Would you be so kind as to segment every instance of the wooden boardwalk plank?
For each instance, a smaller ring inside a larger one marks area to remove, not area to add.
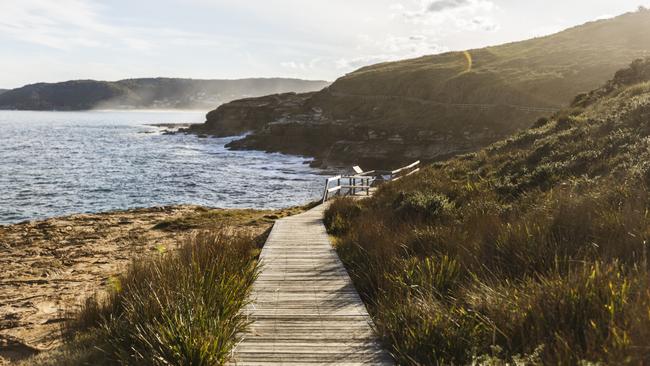
[[[261,253],[262,271],[253,287],[252,302],[245,310],[253,322],[234,351],[232,365],[244,366],[249,365],[394,365],[392,359],[377,341],[372,330],[372,322],[344,267],[330,243],[322,221],[324,204],[302,214],[279,220],[275,224]]]

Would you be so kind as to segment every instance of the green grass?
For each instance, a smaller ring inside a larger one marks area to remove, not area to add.
[[[140,365],[218,365],[227,361],[240,333],[250,321],[241,313],[258,272],[257,260],[259,239],[225,228],[197,234],[190,238],[175,251],[159,253],[152,258],[134,261],[126,273],[109,281],[112,288],[106,297],[88,299],[83,309],[64,327],[69,340],[60,349],[40,355],[25,363],[43,365],[119,364]]]
[[[420,129],[445,134],[461,134],[466,131],[480,133],[486,126],[494,136],[503,136],[528,126],[526,118],[539,113],[528,113],[507,108],[509,104],[542,107],[564,107],[577,94],[600,86],[616,71],[636,58],[647,56],[650,51],[650,10],[641,10],[614,18],[592,22],[548,36],[468,51],[472,59],[472,68],[468,71],[468,62],[463,52],[452,52],[368,66],[339,78],[328,90],[333,92],[354,95],[384,95],[417,98],[447,103],[498,104],[504,107],[492,110],[426,105],[397,98],[393,99],[367,100],[351,97],[329,97],[327,92],[322,92],[314,98],[336,119],[348,119],[350,115],[377,131],[387,130],[407,136],[417,134]]]
[[[430,166],[420,173],[381,187],[373,198],[364,201],[336,200],[326,214],[327,229],[337,236],[337,250],[368,307],[380,334],[401,365],[415,365],[487,363],[492,364],[577,364],[583,362],[610,364],[650,364],[650,274],[648,266],[648,242],[650,238],[650,148],[650,93],[646,85],[650,78],[650,60],[635,62],[600,89],[578,97],[572,107],[484,150]]]

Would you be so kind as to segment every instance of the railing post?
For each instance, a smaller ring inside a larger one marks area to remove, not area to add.
[[[323,198],[323,203],[327,202],[328,196],[329,190],[328,192],[329,186],[329,179],[326,179],[326,181],[325,188]]]
[[[337,186],[341,187],[339,186],[341,186],[341,180],[339,177],[337,181]],[[338,190],[338,195],[341,196],[341,194],[342,188]]]

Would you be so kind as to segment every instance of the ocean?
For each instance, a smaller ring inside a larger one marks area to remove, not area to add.
[[[77,213],[91,213],[122,209],[180,204],[193,204],[225,208],[277,208],[303,204],[320,197],[323,186],[323,171],[308,167],[305,157],[255,151],[230,151],[224,146],[234,138],[200,138],[194,135],[163,135],[164,129],[151,124],[176,123],[199,123],[204,121],[205,112],[159,111],[113,111],[57,112],[0,111],[0,225]]]

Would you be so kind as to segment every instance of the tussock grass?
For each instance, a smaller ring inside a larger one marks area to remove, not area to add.
[[[70,340],[62,349],[30,360],[30,364],[54,365],[103,364],[156,365],[211,365],[222,364],[227,360],[240,332],[247,326],[249,321],[241,312],[258,272],[256,257],[259,251],[256,238],[224,229],[197,234],[183,243],[177,251],[156,254],[153,258],[133,262],[126,273],[110,281],[113,288],[105,299],[89,299],[76,318],[65,326]]]
[[[440,163],[395,183],[384,185],[371,200],[359,201],[337,199],[325,215],[329,231],[338,236],[337,249],[367,305],[383,338],[400,364],[423,365],[484,363],[493,364],[576,364],[584,362],[612,364],[650,364],[650,273],[648,269],[650,156],[650,96],[646,87],[650,60],[635,62],[629,70],[620,72],[608,85],[579,99],[581,104],[535,124],[532,128],[477,153]]]

